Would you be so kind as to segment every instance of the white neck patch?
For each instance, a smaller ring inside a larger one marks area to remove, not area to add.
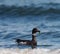
[[[36,36],[36,33],[33,33],[35,34],[31,34],[34,36]]]
[[[39,33],[33,33],[35,34],[31,34],[34,36],[35,36]]]

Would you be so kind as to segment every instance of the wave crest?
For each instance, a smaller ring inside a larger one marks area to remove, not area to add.
[[[54,4],[50,5],[52,4],[49,5],[45,4],[47,5],[38,6],[40,7],[34,6],[19,6],[21,7],[13,6],[9,6],[1,5],[0,8],[0,15],[35,15],[48,14],[52,13],[59,14],[60,14],[60,8],[57,8],[58,3],[57,5],[56,3],[54,8]],[[59,6],[60,6],[60,5],[59,4]]]
[[[15,48],[17,49],[0,49],[0,53],[3,54],[9,54],[7,53],[12,54],[59,54],[60,53],[60,49],[56,49],[52,50],[48,49],[38,49],[40,48],[36,49],[21,49]],[[38,53],[38,51],[39,51],[39,52]]]

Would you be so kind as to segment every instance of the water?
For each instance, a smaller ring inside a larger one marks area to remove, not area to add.
[[[17,0],[18,6],[17,4],[12,2],[12,3],[11,5],[11,1],[9,0],[10,2],[9,4],[5,2],[9,2],[7,1],[2,0],[0,3],[1,3],[0,8],[0,50],[1,54],[9,54],[7,53],[14,54],[12,53],[16,54],[20,54],[18,53],[25,54],[33,54],[31,53],[36,54],[59,54],[60,52],[60,3],[57,2],[57,3],[54,3],[53,0],[51,1],[53,2],[48,1],[47,3],[42,3],[36,4],[35,2],[32,4],[29,3],[29,5],[23,5],[18,3],[18,2]],[[17,47],[17,42],[16,44],[15,39],[19,38],[22,39],[31,40],[32,36],[31,38],[32,34],[32,30],[35,26],[36,27],[41,31],[41,34],[37,34],[36,38],[37,40],[37,48],[33,49],[31,49],[31,46],[22,45],[18,46]],[[13,3],[15,5],[12,5]],[[56,0],[54,1],[56,2]],[[39,51],[41,52],[38,52]]]

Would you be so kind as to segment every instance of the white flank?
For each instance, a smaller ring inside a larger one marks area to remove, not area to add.
[[[20,44],[26,44],[26,42],[20,42]]]

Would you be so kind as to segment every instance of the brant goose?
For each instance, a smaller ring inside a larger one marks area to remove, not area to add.
[[[32,40],[26,40],[16,39],[16,41],[18,44],[19,45],[20,44],[31,45],[32,48],[36,48],[37,44],[36,37],[36,33],[39,32],[40,34],[40,32],[37,28],[33,28],[32,33]]]

